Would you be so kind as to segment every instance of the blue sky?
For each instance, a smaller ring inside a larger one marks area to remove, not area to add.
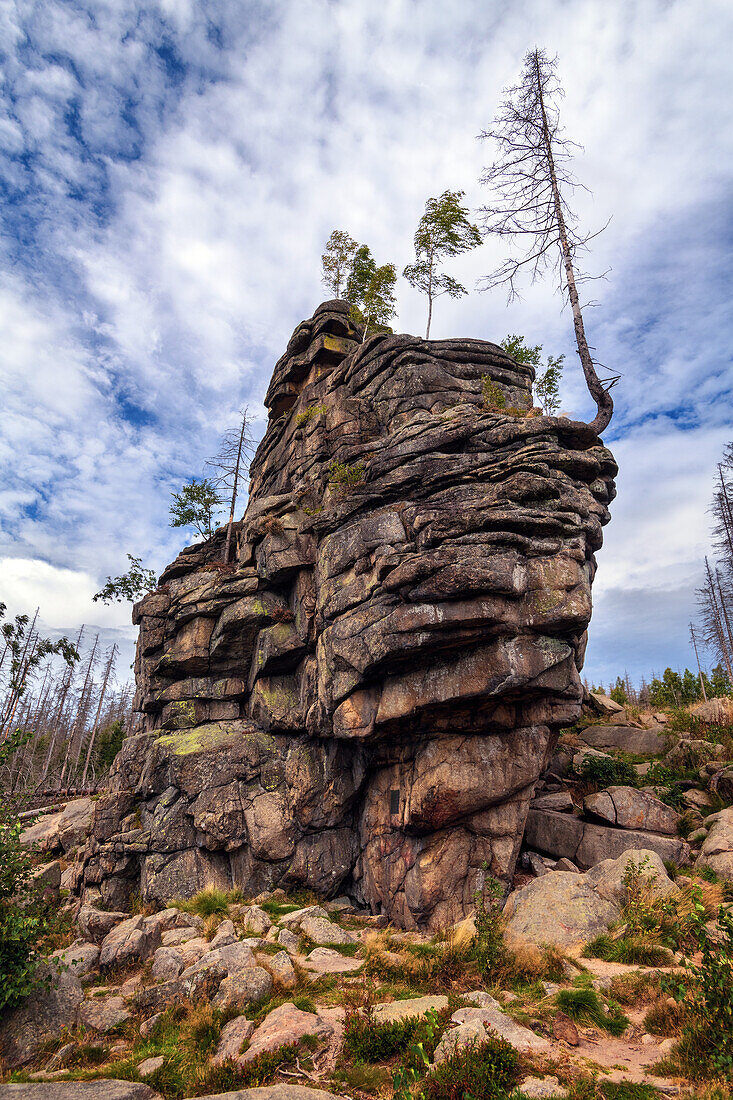
[[[708,537],[707,509],[715,463],[733,434],[731,340],[733,142],[730,43],[733,39],[733,7],[725,0],[616,0],[437,1],[342,0],[94,2],[11,0],[0,12],[0,188],[0,369],[4,414],[0,423],[0,595],[13,611],[39,607],[48,630],[73,632],[83,620],[131,653],[134,634],[126,607],[102,608],[90,600],[107,575],[123,571],[129,551],[159,570],[178,552],[182,534],[167,527],[169,493],[196,474],[245,401],[263,418],[261,403],[273,366],[294,326],[322,300],[318,263],[324,241],[336,225],[369,244],[379,262],[409,263],[412,237],[427,196],[461,188],[474,209],[487,200],[477,180],[492,151],[475,138],[490,122],[503,86],[516,80],[525,50],[537,44],[559,54],[565,127],[584,148],[575,170],[593,194],[578,193],[576,203],[584,229],[611,223],[594,244],[588,267],[607,278],[588,287],[598,304],[587,312],[587,328],[601,360],[624,377],[615,391],[618,412],[605,438],[621,464],[618,496],[599,561],[586,673],[598,681],[628,669],[632,678],[691,662],[686,633]],[[500,291],[436,304],[433,337],[464,335],[495,340],[515,332],[567,359],[562,408],[580,417],[591,412],[575,362],[571,321],[549,279],[508,307]],[[501,258],[500,245],[490,241],[455,264],[453,274],[470,287]],[[422,333],[425,303],[400,280],[398,329]]]

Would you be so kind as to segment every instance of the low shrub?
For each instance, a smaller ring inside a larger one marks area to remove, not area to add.
[[[329,467],[329,485],[344,492],[362,485],[366,479],[366,472],[364,463],[346,464],[334,460]]]
[[[352,1058],[371,1063],[381,1062],[406,1052],[411,1044],[434,1039],[442,1022],[438,1014],[434,1010],[423,1016],[418,1015],[394,1021],[376,1022],[369,1010],[365,1012],[347,1012],[344,1033],[344,1049]]]
[[[694,901],[690,920],[700,957],[699,965],[687,960],[685,964],[686,973],[682,980],[671,978],[665,983],[666,989],[684,1009],[681,1037],[675,1051],[675,1056],[687,1074],[695,1081],[722,1077],[729,1081],[733,1080],[733,918],[724,908],[720,907],[714,931],[708,930],[705,906],[701,899]]]
[[[206,1093],[235,1091],[246,1088],[255,1088],[270,1083],[282,1068],[294,1065],[299,1051],[299,1044],[288,1044],[271,1051],[265,1051],[248,1062],[242,1063],[228,1060],[220,1066],[214,1067],[208,1066],[197,1082],[199,1096],[205,1089]],[[154,1078],[148,1079],[154,1084]]]
[[[519,1057],[511,1045],[502,1038],[487,1033],[487,1037],[457,1051],[427,1074],[421,1084],[421,1090],[425,1100],[464,1100],[468,1097],[503,1100],[520,1079]]]
[[[632,765],[620,760],[610,757],[605,757],[586,754],[583,758],[579,768],[575,769],[575,773],[580,780],[589,785],[599,789],[616,785],[636,787],[638,782],[638,777]]]
[[[482,375],[481,380],[484,407],[492,411],[506,411],[506,397],[500,385],[495,382],[487,375]]]
[[[306,407],[304,411],[296,415],[295,420],[296,426],[299,428],[304,426],[319,415],[324,415],[327,411],[325,404],[314,404]]]
[[[230,902],[235,901],[230,892],[211,887],[203,890],[194,895],[191,899],[171,902],[176,907],[186,912],[206,918],[213,916],[227,916]]]

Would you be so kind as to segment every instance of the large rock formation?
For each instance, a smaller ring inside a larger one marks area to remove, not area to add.
[[[347,890],[403,926],[436,926],[462,917],[488,873],[505,880],[513,871],[531,796],[559,729],[578,719],[581,696],[579,675],[591,611],[591,584],[616,469],[612,456],[585,424],[537,415],[531,406],[532,368],[512,361],[497,345],[476,340],[424,341],[415,337],[376,335],[361,343],[343,302],[328,302],[295,330],[266,395],[271,421],[252,465],[250,505],[237,529],[234,563],[222,563],[223,535],[184,550],[133,614],[140,627],[136,664],[139,728],[118,757],[109,794],[98,800],[81,889],[118,907],[138,885],[147,900],[189,895],[207,884],[239,885],[247,895],[276,886],[309,886],[323,896]]]

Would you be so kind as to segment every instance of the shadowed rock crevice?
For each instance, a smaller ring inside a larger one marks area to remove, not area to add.
[[[379,334],[362,344],[344,302],[328,302],[296,329],[266,394],[271,423],[252,463],[250,502],[237,528],[234,562],[222,563],[224,533],[182,552],[133,614],[140,627],[136,664],[138,727],[116,761],[110,794],[98,800],[81,889],[117,907],[140,885],[144,897],[164,901],[214,883],[253,893],[275,886],[307,886],[326,896],[345,889],[405,926],[436,926],[462,917],[489,872],[505,881],[512,874],[532,794],[560,729],[578,719],[582,691],[579,676],[591,611],[591,585],[616,470],[612,457],[586,425],[538,415],[530,399],[533,373],[493,344],[474,340],[432,341]]]

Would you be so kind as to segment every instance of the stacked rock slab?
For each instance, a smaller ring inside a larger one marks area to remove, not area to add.
[[[346,891],[405,927],[436,927],[464,916],[488,873],[505,881],[513,870],[532,793],[560,729],[578,719],[582,691],[579,678],[591,609],[591,585],[616,470],[613,458],[587,426],[531,410],[532,371],[489,342],[376,335],[362,343],[343,302],[326,302],[294,332],[267,393],[270,423],[252,465],[250,503],[237,531],[234,563],[222,564],[223,534],[183,551],[133,613],[140,630],[136,661],[138,728],[116,759],[109,793],[97,801],[81,889],[117,908],[137,888],[147,901],[189,896],[206,885],[239,886],[247,896],[277,886],[307,886],[325,897]]]

